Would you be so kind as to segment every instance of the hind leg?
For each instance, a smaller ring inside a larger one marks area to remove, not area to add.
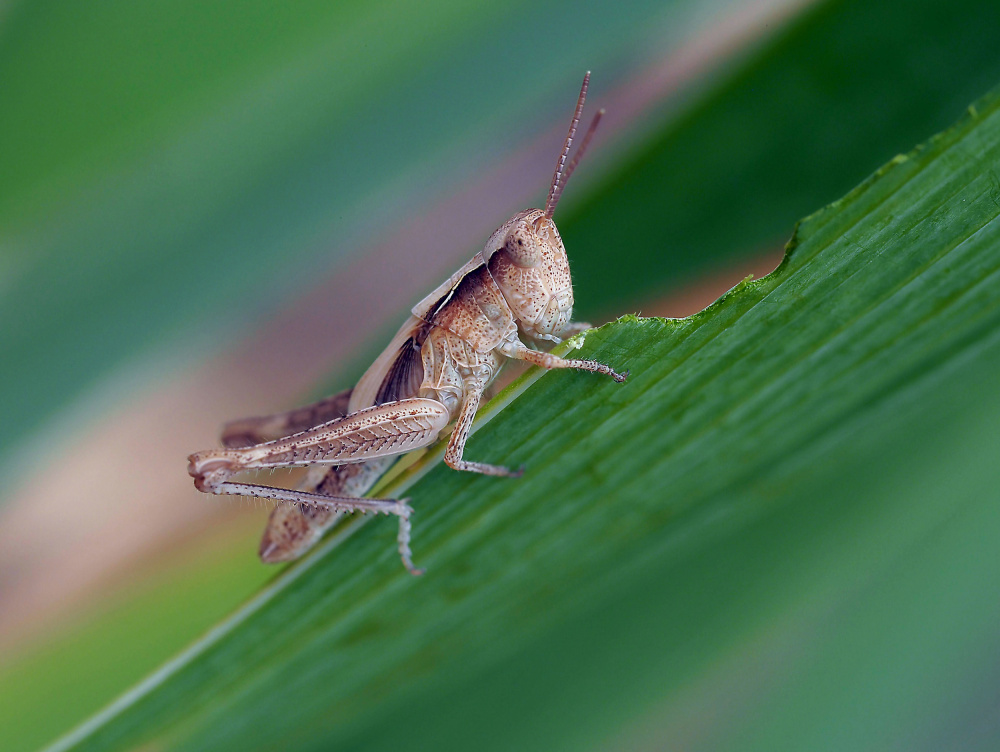
[[[221,438],[222,445],[230,448],[247,447],[277,439],[312,428],[318,425],[346,416],[352,388],[304,407],[266,416],[245,418],[229,422],[223,427]]]
[[[277,505],[271,512],[260,543],[259,556],[266,564],[296,560],[312,547],[341,517],[343,513],[329,507],[286,503]],[[352,389],[340,393],[303,407],[267,416],[245,418],[229,422],[224,426],[221,436],[222,445],[228,448],[249,447],[305,430],[346,415]],[[328,467],[315,465],[298,486],[298,490],[330,496],[364,496],[392,461],[388,460],[374,460],[366,463]]]
[[[369,488],[386,463],[395,455],[431,444],[449,421],[450,413],[445,405],[433,399],[411,398],[367,408],[301,432],[249,447],[206,450],[190,455],[188,470],[199,490],[211,494],[251,496],[296,504],[301,507],[327,510],[313,514],[317,524],[307,523],[297,530],[268,530],[278,534],[262,543],[261,555],[266,560],[278,560],[298,555],[316,540],[315,530],[331,524],[334,515],[343,511],[394,514],[399,518],[399,552],[406,568],[415,574],[409,547],[410,509],[403,501],[359,498],[343,491],[354,491],[353,485]],[[289,489],[230,480],[237,474],[249,470],[326,465],[372,464],[368,471],[355,472],[345,469],[334,473],[332,494],[319,487],[315,490]],[[295,524],[294,515],[287,517],[280,515],[276,524]],[[310,516],[304,513],[299,522]]]
[[[259,550],[260,559],[266,563],[277,563],[297,559],[311,548],[342,516],[343,512],[324,506],[293,504],[280,504],[272,511],[262,537]],[[315,466],[298,486],[299,490],[327,496],[363,497],[393,462],[393,458],[382,458],[363,463],[329,467]]]

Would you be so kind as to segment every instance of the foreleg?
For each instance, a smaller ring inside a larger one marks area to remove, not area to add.
[[[528,362],[546,369],[567,368],[583,370],[608,375],[620,383],[625,381],[628,376],[628,372],[621,374],[615,371],[609,366],[592,360],[566,359],[547,352],[532,350],[518,340],[502,344],[498,349],[503,355],[511,358]]]

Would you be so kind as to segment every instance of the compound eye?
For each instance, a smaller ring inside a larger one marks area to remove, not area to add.
[[[542,256],[532,235],[523,228],[516,228],[509,233],[504,243],[504,252],[515,264],[521,267],[533,267],[541,263]]]

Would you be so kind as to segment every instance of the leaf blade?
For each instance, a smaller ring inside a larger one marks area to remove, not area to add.
[[[496,750],[543,738],[554,748],[571,748],[585,739],[611,739],[623,722],[641,718],[696,677],[728,646],[741,647],[780,617],[812,602],[795,573],[784,572],[781,595],[766,595],[775,561],[754,565],[755,546],[778,539],[783,522],[795,521],[825,541],[824,525],[866,528],[872,565],[888,567],[963,508],[995,521],[995,510],[970,494],[996,473],[982,467],[960,494],[961,501],[919,493],[919,480],[958,467],[954,450],[945,469],[911,468],[908,457],[934,454],[921,427],[960,437],[966,424],[996,434],[995,421],[982,421],[978,408],[997,416],[998,399],[970,400],[963,388],[988,381],[1000,357],[1000,206],[987,192],[989,165],[1000,159],[1000,92],[993,92],[953,128],[880,172],[842,200],[802,222],[783,266],[767,278],[742,284],[702,314],[683,320],[624,319],[589,334],[582,355],[635,367],[625,387],[570,373],[546,374],[472,439],[468,454],[514,464],[530,458],[532,471],[516,484],[434,469],[413,486],[415,553],[431,573],[417,582],[401,573],[392,550],[390,525],[365,525],[333,554],[313,560],[309,569],[236,631],[78,747],[99,750],[157,740],[187,749],[311,748],[389,748],[402,742],[462,748],[475,739]],[[860,504],[851,470],[867,479],[886,469],[892,478],[909,478],[914,508],[890,488]],[[856,593],[849,545],[835,557],[845,579],[834,583],[835,601]],[[918,513],[895,534],[872,524],[866,504],[896,522]],[[815,561],[807,543],[784,530],[800,560]],[[751,540],[734,557],[719,550],[720,540],[736,546],[743,533]],[[620,645],[600,655],[593,652],[603,631]],[[632,644],[628,632],[635,623],[652,642]],[[522,685],[506,666],[529,672],[533,681]],[[867,452],[886,446],[887,469]],[[608,695],[605,676],[626,682]],[[676,640],[654,641],[658,625]],[[985,581],[998,573],[993,565],[976,576]],[[752,615],[731,627],[741,607]],[[565,699],[544,693],[564,685]],[[706,591],[688,591],[687,577]]]

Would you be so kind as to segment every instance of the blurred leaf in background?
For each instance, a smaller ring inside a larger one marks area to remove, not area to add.
[[[346,253],[362,253],[393,224],[404,226],[432,203],[550,122],[563,123],[566,97],[585,68],[595,69],[596,92],[642,87],[644,69],[686,40],[709,38],[736,18],[737,3],[628,4],[615,10],[547,2],[498,7],[353,5],[86,4],[18,3],[7,10],[0,31],[0,351],[4,364],[0,462],[28,483],[45,466],[28,451],[57,438],[65,448],[66,407],[96,388],[99,408],[155,385],[210,352],[224,334],[251,328],[241,316],[266,319],[305,281],[336,274]],[[568,194],[560,227],[571,255],[582,316],[633,309],[696,274],[781,244],[793,221],[848,190],[879,164],[951,122],[965,105],[1000,80],[996,3],[860,2],[819,2],[784,30],[733,58],[711,86],[688,81],[682,110],[675,101],[651,120],[632,123],[624,160],[608,145],[596,150],[591,173],[615,160],[585,198]],[[217,618],[227,594],[234,604],[268,575],[253,562],[251,541],[235,564],[177,572],[132,613],[159,619],[161,637],[129,646],[129,634],[108,640],[123,619],[114,608],[90,628],[91,641],[71,659],[56,640],[0,675],[5,749],[31,749],[98,707]],[[919,435],[946,435],[959,448],[947,456],[987,462],[985,425],[958,409],[951,426],[934,409],[925,424],[917,413],[906,442],[898,425],[858,443],[874,456],[886,449],[886,478],[881,485],[862,455],[833,453],[828,464],[803,470],[799,486],[783,483],[771,490],[779,499],[805,487],[824,489],[847,472],[851,481],[829,511],[817,501],[815,521],[843,507],[877,542],[899,521],[862,505],[869,481],[883,499],[907,477],[891,457],[929,457]],[[727,596],[712,560],[753,593],[773,586],[777,599],[794,597],[791,586],[768,580],[746,562],[767,561],[765,553],[834,545],[810,532],[810,507],[709,547],[673,587],[699,589],[707,603]],[[838,709],[845,728],[858,718],[855,685],[878,640],[851,662],[841,652],[859,644],[849,631],[841,644],[821,632],[809,655],[843,669]],[[708,698],[731,698],[729,686],[702,674],[702,690],[629,727],[636,739],[654,738],[688,707],[707,714]],[[797,727],[824,739],[823,694],[797,693]],[[754,653],[724,651],[744,639],[721,628],[719,640],[698,653],[720,666],[753,664]],[[834,552],[830,590],[845,594],[868,561],[846,562]],[[620,621],[591,620],[617,639],[655,626],[624,610]],[[717,622],[688,600],[689,620],[677,626],[677,639]],[[980,482],[949,460],[934,478],[919,476],[932,494],[956,474]],[[860,604],[858,621],[882,636],[898,629]],[[611,669],[616,653],[610,638],[594,657],[594,676]],[[139,387],[120,378],[121,365],[152,362]],[[953,559],[972,591],[990,573]],[[86,678],[113,662],[119,679],[91,688]],[[542,709],[559,693],[536,674],[532,682]],[[192,396],[187,410],[163,410],[191,423],[203,405]],[[754,730],[763,746],[792,721]],[[0,591],[22,574],[4,560]],[[946,564],[953,549],[939,546],[925,561]],[[162,427],[153,425],[127,449],[155,440]],[[684,597],[661,592],[664,608],[682,608]],[[909,645],[937,644],[915,626]],[[930,595],[917,589],[906,602],[913,611]],[[991,649],[972,634],[960,649]],[[444,248],[441,252],[459,260],[472,249]],[[457,689],[470,704],[488,695]],[[520,205],[496,208],[495,224]],[[202,445],[191,437],[170,455]],[[984,613],[975,599],[958,613]],[[617,677],[632,686],[627,663]],[[70,493],[65,503],[93,504]],[[466,705],[469,724],[482,717]],[[915,664],[900,654],[899,671]],[[269,357],[254,351],[256,368]],[[47,716],[23,711],[47,706]]]

